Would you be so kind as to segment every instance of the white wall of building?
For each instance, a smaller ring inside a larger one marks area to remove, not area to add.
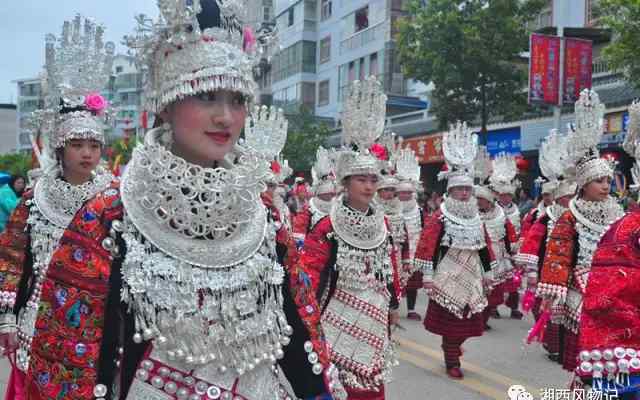
[[[0,154],[12,153],[16,151],[16,142],[17,120],[17,111],[15,107],[11,108],[12,105],[0,104]]]

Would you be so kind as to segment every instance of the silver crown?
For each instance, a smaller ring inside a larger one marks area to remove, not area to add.
[[[411,181],[415,184],[418,184],[420,180],[420,165],[413,149],[407,147],[399,150],[395,157],[395,164],[396,174],[399,179]]]
[[[253,99],[257,86],[253,79],[253,68],[271,45],[272,32],[263,33],[258,37],[244,24],[248,7],[246,1],[232,0],[157,0],[161,15],[156,22],[144,15],[136,16],[137,27],[134,34],[125,37],[125,42],[131,49],[145,74],[144,90],[146,107],[153,112],[160,112],[170,103],[186,96],[222,89],[240,92]],[[220,10],[221,26],[201,29],[197,17],[205,2],[215,2]]]
[[[280,153],[284,147],[287,135],[288,122],[284,115],[283,110],[275,107],[259,106],[256,105],[246,119],[244,132],[246,144],[263,155],[266,159],[270,161],[276,158]]]
[[[492,161],[489,154],[486,146],[478,146],[478,151],[476,157],[474,161],[475,177],[478,178],[481,184],[487,179],[491,176],[492,170]]]
[[[349,95],[345,100],[343,107],[342,117],[343,135],[343,143],[357,145],[360,151],[365,151],[383,134],[386,114],[386,102],[387,98],[380,82],[374,76],[370,76],[363,81],[356,80],[351,84]]]
[[[343,144],[357,146],[357,151],[346,148],[340,151],[336,167],[337,180],[341,182],[345,178],[352,175],[359,175],[380,174],[380,161],[372,156],[369,149],[384,132],[386,101],[386,96],[380,83],[373,75],[362,81],[354,81],[351,86],[349,95],[345,100],[343,105],[342,124]]]
[[[596,92],[589,89],[586,89],[581,92],[580,97],[575,104],[575,113],[576,123],[569,125],[568,148],[570,158],[576,167],[575,175],[579,188],[594,180],[604,176],[612,176],[614,168],[611,162],[600,158],[598,147],[603,134],[603,120],[605,109],[604,104],[600,102],[599,97]]]
[[[52,34],[46,35],[46,66],[46,89],[45,106],[48,111],[59,112],[62,106],[80,110],[59,115],[54,122],[53,134],[49,141],[49,151],[53,154],[55,149],[63,147],[67,140],[74,138],[96,140],[104,143],[103,123],[102,119],[107,103],[98,93],[107,86],[111,72],[114,55],[115,45],[111,42],[104,43],[104,28],[88,18],[77,15],[73,21],[64,21],[60,38]]]
[[[86,94],[99,91],[106,87],[111,73],[115,49],[114,42],[104,42],[104,28],[90,19],[77,15],[73,21],[65,21],[59,38],[52,34],[46,35],[46,50],[45,54],[49,105],[56,108],[60,98],[71,106],[82,105]]]
[[[561,135],[553,128],[541,144],[539,156],[539,164],[542,174],[548,181],[553,182],[569,175],[567,171],[571,164],[568,151],[568,137]]]
[[[489,178],[491,189],[499,193],[514,193],[521,183],[516,179],[517,171],[517,164],[514,156],[503,153],[496,155],[493,161],[493,170],[490,178]]]
[[[474,161],[478,150],[477,135],[467,126],[466,122],[462,122],[458,121],[455,125],[451,125],[450,130],[444,133],[443,138],[443,152],[445,159],[447,170],[439,173],[437,178],[440,180],[448,179],[448,187],[459,186],[472,186],[474,174]]]

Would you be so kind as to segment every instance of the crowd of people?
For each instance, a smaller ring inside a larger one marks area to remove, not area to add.
[[[519,186],[515,157],[501,154],[492,159],[467,124],[458,121],[442,138],[446,167],[437,177],[447,185],[443,194],[422,186],[417,156],[384,127],[387,98],[375,76],[352,83],[342,105],[342,148],[317,150],[310,186],[301,178],[286,186],[292,172],[282,155],[288,124],[281,110],[256,104],[252,69],[270,46],[270,32],[254,32],[242,23],[242,1],[187,1],[162,1],[158,21],[138,16],[139,29],[126,39],[145,73],[144,108],[155,114],[155,126],[137,143],[123,176],[117,179],[99,162],[104,142],[103,120],[109,105],[98,93],[107,85],[115,48],[103,40],[104,28],[80,16],[63,24],[61,37],[46,37],[46,112],[40,113],[44,147],[35,149],[40,165],[25,178],[16,177],[2,188],[0,251],[0,346],[13,365],[6,398],[36,400],[122,399],[231,400],[299,399],[382,400],[395,363],[393,334],[402,301],[406,303],[406,318],[422,322],[426,331],[442,337],[443,364],[450,379],[464,379],[461,345],[469,338],[491,333],[490,318],[501,318],[497,306],[505,304],[514,320],[531,311],[537,319],[529,337],[540,336],[551,360],[575,374],[574,387],[636,399],[640,366],[638,212],[625,213],[609,192],[613,171],[611,163],[598,155],[604,109],[596,93],[585,89],[576,104],[577,122],[565,136],[552,131],[540,149],[542,199],[536,205]],[[624,150],[640,158],[640,105],[634,103]],[[425,315],[415,308],[419,293],[429,296]],[[635,166],[632,174],[639,185],[640,167]]]

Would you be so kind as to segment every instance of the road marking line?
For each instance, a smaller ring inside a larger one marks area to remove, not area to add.
[[[501,391],[494,387],[487,385],[478,379],[468,375],[465,375],[464,379],[455,381],[448,377],[444,371],[443,367],[430,362],[418,356],[399,350],[396,353],[400,359],[432,373],[451,382],[464,386],[491,399],[498,400],[503,400],[506,398],[507,392],[506,388]]]
[[[536,387],[526,385],[514,379],[497,373],[487,368],[476,365],[467,361],[463,361],[463,370],[471,371],[477,374],[504,386],[507,388],[513,385],[523,385],[529,393],[534,394],[541,393],[541,389]],[[394,339],[402,346],[419,352],[427,356],[432,359],[442,360],[443,356],[441,351],[437,351],[431,348],[424,346],[402,337],[397,336]]]

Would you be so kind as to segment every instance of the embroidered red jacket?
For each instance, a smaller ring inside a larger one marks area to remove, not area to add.
[[[559,297],[563,298],[566,294],[575,265],[575,259],[577,251],[577,242],[576,219],[570,211],[565,211],[556,223],[549,237],[546,247],[546,251],[540,275],[540,282],[538,286],[538,294],[550,297]]]
[[[25,286],[27,279],[23,279],[23,276],[28,273],[27,269],[30,269],[30,243],[29,234],[27,231],[27,221],[29,214],[29,207],[26,203],[31,201],[33,193],[32,190],[24,193],[22,199],[11,215],[7,223],[4,231],[0,236],[0,312],[17,313],[20,307],[20,302],[26,299],[17,299],[20,297],[25,297],[25,293],[18,292],[25,292],[26,287],[20,290],[21,280],[23,281],[22,286]]]
[[[579,350],[584,351],[599,350],[603,355],[606,350],[611,351],[617,364],[615,374],[620,372],[620,359],[626,359],[631,373],[640,373],[640,366],[631,360],[636,357],[629,349],[640,349],[640,212],[632,212],[612,225],[602,238],[594,254],[584,297],[580,325]],[[578,368],[578,374],[590,376],[592,372]],[[599,360],[585,360],[591,363]]]
[[[421,268],[427,276],[432,275],[437,267],[437,264],[444,255],[445,248],[441,245],[441,241],[444,230],[444,223],[442,220],[443,216],[441,211],[437,211],[425,220],[424,228],[416,250],[414,262],[417,268]],[[490,238],[485,228],[484,232],[485,234],[486,247],[480,250],[480,255],[485,273],[490,270],[496,261],[495,255],[492,247]],[[514,233],[513,224],[511,226]]]
[[[335,265],[336,258],[337,244],[333,238],[334,233],[330,217],[323,217],[313,228],[307,236],[298,261],[291,271],[290,282],[292,294],[300,316],[309,333],[310,339],[322,365],[326,368],[330,363],[328,350],[321,324],[321,315],[323,310],[318,298],[319,293],[325,290],[320,285],[326,281],[325,273]],[[398,271],[395,252],[392,252],[391,256],[393,271],[393,289],[392,298],[397,298],[400,294]]]
[[[536,278],[539,275],[546,248],[546,244],[548,232],[549,217],[545,214],[544,214],[529,228],[518,253],[515,258],[517,264],[523,266],[529,274],[535,274]]]

